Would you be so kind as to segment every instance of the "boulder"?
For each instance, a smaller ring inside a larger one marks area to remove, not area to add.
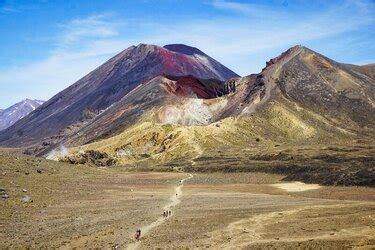
[[[24,197],[23,197],[19,200],[23,203],[30,203],[34,201],[30,198],[31,197],[26,196]]]

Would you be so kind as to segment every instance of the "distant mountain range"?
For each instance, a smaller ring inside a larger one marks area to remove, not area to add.
[[[346,141],[373,134],[375,130],[375,92],[374,65],[358,66],[338,63],[303,46],[295,46],[267,62],[261,73],[241,77],[198,49],[180,44],[160,46],[142,44],[126,49],[65,90],[56,95],[22,120],[0,133],[0,145],[8,147],[24,147],[29,154],[44,155],[62,145],[70,148],[70,152],[79,152],[81,148],[97,150],[105,153],[119,162],[125,163],[148,159],[157,162],[169,162],[178,158],[193,159],[207,152],[220,152],[229,148],[233,150],[284,143],[322,143],[336,141]]]
[[[34,100],[26,99],[16,104],[15,104],[8,108],[4,110],[0,109],[0,130],[3,130],[9,127],[15,123],[19,120],[23,118],[33,111],[42,104],[43,104],[44,101],[38,100]]]

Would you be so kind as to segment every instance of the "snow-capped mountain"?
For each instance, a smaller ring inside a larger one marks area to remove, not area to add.
[[[38,100],[34,100],[26,99],[16,104],[15,104],[8,108],[4,110],[0,110],[0,130],[3,130],[9,127],[15,123],[19,120],[26,116],[33,111],[38,107],[44,103],[44,101]]]

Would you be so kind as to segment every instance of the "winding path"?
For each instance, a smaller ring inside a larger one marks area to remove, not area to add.
[[[189,173],[189,176],[181,180],[177,187],[176,186],[175,191],[173,194],[170,199],[170,201],[167,205],[163,207],[163,211],[168,210],[170,210],[181,202],[180,197],[182,195],[182,191],[183,183],[187,180],[193,177],[193,175]],[[166,218],[162,217],[163,216],[160,217],[155,221],[150,224],[144,226],[140,228],[142,233],[142,237],[144,237],[148,232],[154,228],[159,226],[165,222],[168,219],[173,216],[173,212],[172,215]],[[133,243],[128,246],[127,249],[137,249],[142,241],[138,241],[138,242]]]

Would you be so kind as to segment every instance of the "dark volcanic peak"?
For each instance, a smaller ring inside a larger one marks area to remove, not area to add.
[[[161,73],[177,76],[191,75],[201,79],[210,79],[227,80],[238,75],[215,60],[196,49],[185,45],[173,46],[175,50],[179,49],[185,53],[167,49],[156,45],[140,44],[136,46],[132,46],[118,54],[96,69],[66,89],[56,95],[35,112],[4,132],[0,133],[0,145],[11,146],[21,146],[30,145],[51,138],[62,138],[74,132],[98,114],[122,98],[143,82]],[[188,55],[193,52],[199,52],[199,54]]]
[[[189,46],[182,44],[168,44],[170,45],[165,45],[164,48],[168,49],[168,50],[184,54],[189,55],[193,55],[195,54],[197,55],[208,56],[200,50],[194,47]]]

